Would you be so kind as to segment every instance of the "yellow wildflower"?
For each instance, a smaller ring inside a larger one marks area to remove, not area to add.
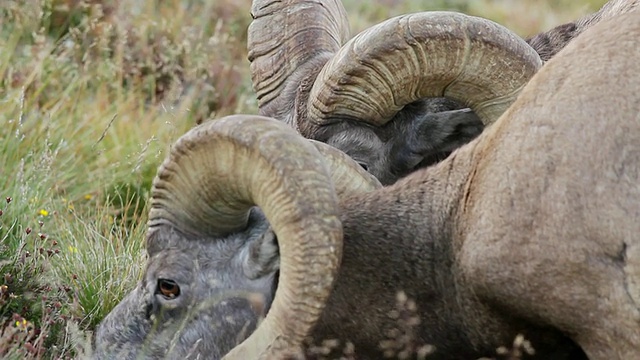
[[[25,319],[23,318],[21,321],[19,320],[15,322],[15,326],[20,330],[25,331],[29,328],[31,324]]]
[[[68,250],[72,253],[77,253],[78,251],[79,250],[75,247],[70,245],[69,247],[68,245]]]
[[[38,213],[39,213],[39,215],[45,216],[45,217],[49,215],[49,212],[45,209],[40,209]]]
[[[85,200],[91,200],[93,197],[93,195],[91,194],[86,194],[84,197]]]

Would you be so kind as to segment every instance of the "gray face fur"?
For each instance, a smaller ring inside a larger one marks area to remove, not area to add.
[[[251,334],[255,329],[258,321],[268,310],[278,264],[278,248],[274,235],[260,211],[253,210],[247,230],[219,239],[189,239],[171,228],[156,232],[153,239],[148,242],[150,258],[145,276],[138,285],[104,320],[98,328],[95,359],[195,359],[207,353],[207,358],[219,358]],[[162,292],[176,296],[165,296]]]
[[[373,175],[384,185],[390,185],[416,169],[431,165],[445,158],[455,149],[471,141],[483,131],[484,126],[479,117],[472,111],[451,100],[444,98],[426,98],[407,105],[388,123],[380,127],[375,127],[343,121],[322,128],[318,139],[344,152],[359,163],[362,167]]]

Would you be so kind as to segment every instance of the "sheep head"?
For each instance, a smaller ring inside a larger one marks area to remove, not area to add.
[[[450,110],[459,107],[455,102],[445,98],[431,98],[406,105],[389,123],[379,127],[356,125],[348,121],[337,123],[326,128],[330,135],[320,139],[348,154],[362,167],[378,178],[381,183],[388,185],[417,168],[421,168],[437,163],[447,156],[450,152],[477,137],[484,130],[484,123],[469,109]]]
[[[249,27],[248,44],[254,88],[257,94],[260,114],[281,120],[296,128],[303,136],[331,144],[354,158],[386,185],[411,171],[416,164],[425,165],[457,144],[466,143],[480,133],[484,125],[490,124],[509,106],[528,79],[538,70],[542,63],[538,55],[524,40],[494,22],[454,12],[424,12],[395,17],[367,29],[350,40],[345,12],[340,1],[256,1],[252,5],[253,21]],[[430,134],[430,138],[406,137],[409,133]],[[424,111],[436,108],[438,115]],[[457,111],[469,107],[474,111]]]
[[[255,330],[258,322],[268,310],[270,298],[264,296],[272,291],[273,281],[273,271],[278,265],[278,248],[264,215],[255,208],[249,215],[246,229],[221,237],[204,237],[187,235],[174,228],[168,227],[156,233],[148,243],[149,260],[143,278],[134,290],[126,296],[100,324],[96,336],[96,359],[116,359],[189,358],[189,354],[208,354],[218,359]]]
[[[137,286],[102,322],[97,333],[97,359],[116,357],[122,359],[169,357],[174,358],[186,357],[190,354],[208,354],[218,359],[232,349],[229,359],[257,358],[264,351],[266,356],[299,344],[321,312],[332,285],[341,256],[341,227],[335,198],[340,194],[374,190],[381,184],[345,155],[323,143],[305,141],[287,125],[258,116],[231,116],[220,120],[209,122],[193,129],[179,139],[160,168],[153,184],[146,246],[149,258],[144,277]],[[301,192],[302,188],[315,191]]]

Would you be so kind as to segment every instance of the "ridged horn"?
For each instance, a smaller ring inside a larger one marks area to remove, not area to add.
[[[395,17],[366,29],[344,45],[322,69],[313,85],[307,105],[307,116],[311,124],[320,126],[343,120],[364,121],[376,126],[386,123],[405,105],[423,97],[447,97],[471,107],[485,124],[493,123],[515,99],[522,88],[541,66],[542,62],[536,52],[523,39],[504,27],[490,20],[454,12],[436,11],[410,14]]]
[[[153,183],[148,237],[165,225],[170,225],[185,233],[203,236],[208,235],[223,235],[246,227],[250,208],[255,205],[261,208],[278,238],[280,254],[280,278],[272,307],[264,320],[250,337],[231,351],[224,359],[280,358],[278,354],[300,345],[321,313],[331,290],[341,258],[342,250],[342,231],[336,197],[326,164],[316,147],[298,134],[290,127],[274,119],[248,115],[234,115],[199,125],[178,139],[160,168]]]
[[[349,25],[345,10],[340,0],[288,0],[283,1],[269,0],[254,0],[251,9],[253,20],[248,29],[248,55],[254,91],[256,92],[261,116],[277,116],[284,108],[291,107],[292,99],[282,99],[282,93],[290,76],[310,59],[321,54],[334,54],[350,36]]]

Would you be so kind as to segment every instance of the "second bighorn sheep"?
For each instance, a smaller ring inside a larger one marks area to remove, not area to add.
[[[413,27],[421,21],[422,13],[389,20],[368,29],[349,42],[349,25],[341,0],[254,0],[252,8],[253,21],[248,30],[248,46],[253,82],[258,98],[260,114],[282,120],[298,129],[303,136],[325,142],[347,153],[386,185],[416,169],[433,164],[481,133],[484,127],[478,116],[455,99],[456,95],[475,90],[455,81],[455,71],[440,80],[430,77],[429,63],[421,60],[425,52],[434,51],[423,39],[413,33]],[[597,12],[574,22],[562,25],[526,40],[545,62],[578,34],[599,21],[634,9],[640,0],[611,0]],[[497,92],[505,90],[513,77],[531,77],[539,67],[526,58],[523,66],[519,59],[505,58],[504,63],[488,65],[479,59],[470,59],[461,71],[486,71],[486,66],[495,73],[492,79]],[[439,93],[419,93],[420,83],[450,81],[452,86]],[[436,49],[463,61],[468,44],[471,48],[470,54],[479,54],[472,41],[457,48]],[[396,95],[403,86],[417,90],[400,99]]]
[[[633,11],[640,5],[640,1],[636,0],[610,0],[602,6],[600,10],[592,14],[587,15],[575,21],[560,25],[546,32],[541,33],[531,37],[526,40],[538,53],[543,61],[548,61],[559,51],[565,47],[569,42],[590,27],[601,21],[623,14]]]
[[[323,155],[287,125],[261,116],[235,116],[197,126],[176,142],[153,183],[147,246],[150,258],[142,281],[102,322],[96,335],[98,359],[181,358],[239,359],[282,359],[284,352],[297,349],[305,338],[351,340],[360,359],[382,359],[378,343],[397,322],[386,315],[396,308],[396,291],[403,290],[416,304],[419,316],[413,343],[435,345],[431,359],[469,359],[490,354],[522,332],[532,343],[538,359],[626,360],[640,358],[640,94],[640,12],[635,12],[592,26],[554,57],[528,82],[516,100],[490,128],[437,165],[417,171],[387,188],[369,180],[351,159]],[[433,42],[467,41],[466,33],[450,29],[447,35],[433,31]],[[507,47],[515,37],[483,31],[487,45]],[[486,22],[467,17],[466,26],[487,30]],[[472,101],[469,106],[484,117],[480,102]],[[467,73],[470,86],[485,81]],[[353,190],[348,178],[360,181]],[[266,318],[257,326],[257,319],[266,312]]]

